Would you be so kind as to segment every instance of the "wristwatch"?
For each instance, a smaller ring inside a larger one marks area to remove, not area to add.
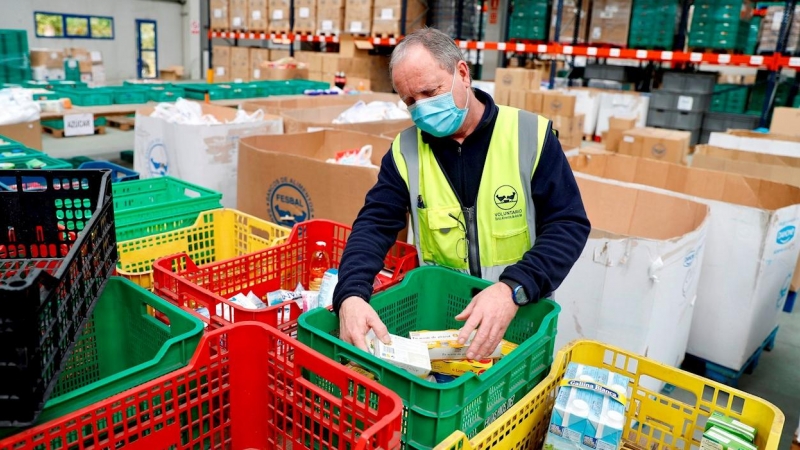
[[[527,295],[523,286],[519,283],[515,281],[507,279],[503,279],[499,281],[510,287],[512,291],[512,299],[514,303],[518,306],[524,306],[531,302]]]

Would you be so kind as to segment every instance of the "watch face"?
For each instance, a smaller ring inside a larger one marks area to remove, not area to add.
[[[519,286],[513,291],[514,293],[513,297],[516,304],[522,306],[527,304],[529,300],[522,286]]]

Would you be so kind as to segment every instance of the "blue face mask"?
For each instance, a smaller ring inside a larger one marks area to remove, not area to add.
[[[458,108],[455,103],[453,93],[457,72],[454,73],[453,84],[450,92],[442,94],[429,98],[417,101],[412,105],[408,107],[410,113],[413,121],[420,129],[436,137],[444,137],[452,135],[457,132],[464,122],[468,111],[469,94],[464,109]]]

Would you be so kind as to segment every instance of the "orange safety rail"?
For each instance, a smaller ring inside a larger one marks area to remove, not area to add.
[[[273,328],[257,323],[244,323],[212,331],[204,336],[188,366],[72,413],[7,438],[0,441],[0,450],[34,450],[124,448],[128,450],[221,448],[294,449],[399,449],[403,405],[401,399],[387,388],[331,360]]]
[[[243,256],[197,267],[186,254],[178,254],[158,259],[153,266],[154,293],[183,307],[215,327],[243,321],[255,321],[275,327],[293,336],[296,331],[298,318],[302,311],[295,301],[258,310],[247,309],[228,300],[239,293],[247,294],[251,291],[262,300],[269,292],[281,289],[294,290],[298,283],[308,288],[311,254],[317,240],[326,242],[332,268],[338,268],[351,227],[326,220],[312,220],[295,225],[286,243]],[[377,276],[375,291],[382,291],[399,282],[406,272],[418,267],[417,249],[408,243],[397,242],[386,257],[384,274]],[[203,307],[207,308],[210,318],[205,318],[196,311]]]

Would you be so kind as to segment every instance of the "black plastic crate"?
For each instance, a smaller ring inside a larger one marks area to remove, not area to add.
[[[743,114],[737,114],[710,112],[704,114],[703,127],[704,131],[713,132],[725,132],[729,129],[740,129],[751,130],[757,128],[760,120],[760,116],[754,116]]]
[[[663,76],[662,85],[662,90],[691,94],[709,94],[713,93],[716,82],[717,75],[713,73],[700,72],[696,73],[670,72],[665,72]]]
[[[8,188],[0,192],[0,297],[4,301],[0,313],[0,400],[0,427],[22,427],[34,422],[55,385],[74,344],[115,266],[117,256],[110,171],[68,170],[0,171],[0,180]]]

